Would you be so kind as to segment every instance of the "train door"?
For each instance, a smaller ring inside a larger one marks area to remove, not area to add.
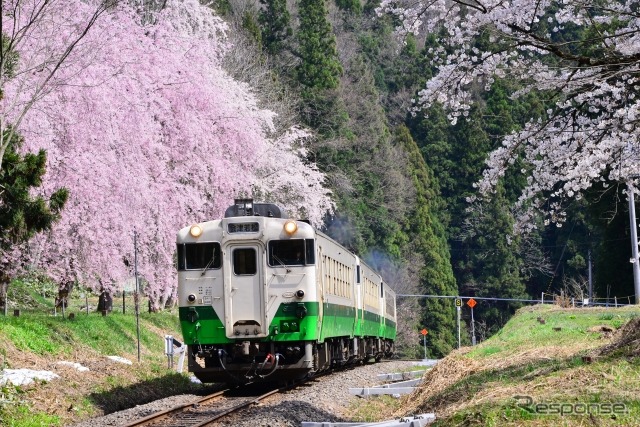
[[[322,247],[318,244],[316,264],[317,268],[317,278],[316,278],[318,286],[318,306],[319,314],[317,328],[317,336],[323,339],[322,332],[322,327],[324,320],[324,306],[326,295],[326,290],[325,288],[326,284],[325,273],[325,260],[323,252]]]
[[[364,334],[363,330],[364,320],[364,299],[361,275],[362,273],[359,259],[356,259],[355,284],[355,299],[356,319],[355,336],[363,336]]]
[[[237,338],[266,336],[268,326],[265,313],[264,294],[264,277],[262,247],[258,244],[244,244],[230,244],[226,250],[232,261],[226,264],[225,276],[229,279],[225,283],[225,324],[228,338]]]

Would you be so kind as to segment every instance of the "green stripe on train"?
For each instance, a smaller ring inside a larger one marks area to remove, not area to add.
[[[317,340],[318,310],[318,302],[295,302],[281,304],[276,313],[269,328],[269,337],[262,338],[255,340],[260,342],[279,341]],[[179,318],[184,341],[187,345],[198,344],[224,344],[233,343],[237,340],[227,338],[223,322],[211,306],[199,306],[195,307],[179,307]],[[283,328],[286,323],[287,327]]]
[[[179,307],[179,317],[184,343],[190,345],[198,343],[203,344],[214,344],[229,343],[233,342],[226,337],[224,326],[222,321],[211,306],[199,306],[195,307]]]
[[[292,302],[288,303],[281,303],[269,327],[270,337],[263,340],[268,341],[283,342],[290,341],[317,340],[318,336],[318,328],[319,302]]]
[[[323,341],[327,338],[343,336],[378,336],[391,339],[395,338],[396,332],[396,323],[387,320],[386,325],[381,323],[381,317],[375,313],[359,310],[356,318],[356,308],[335,304],[323,304],[323,324],[318,326],[319,316],[319,302],[290,302],[292,303],[281,303],[269,327],[269,337],[262,338],[254,341],[266,342],[273,341],[279,342],[311,340],[318,340]],[[198,306],[196,307],[179,307],[179,316],[184,340],[186,344],[225,344],[237,342],[227,338],[223,322],[211,306]]]
[[[352,337],[354,334],[356,323],[356,308],[344,305],[325,303],[323,306],[323,316],[320,340],[323,341],[328,338],[335,337],[343,337],[345,336]]]
[[[380,330],[381,326],[381,316],[372,312],[364,311],[363,317],[361,315],[360,328],[360,336],[381,336]]]

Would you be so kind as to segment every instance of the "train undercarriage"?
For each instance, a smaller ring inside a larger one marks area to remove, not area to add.
[[[205,383],[215,382],[242,383],[253,381],[262,381],[285,382],[304,378],[328,370],[346,366],[377,361],[392,356],[394,349],[393,341],[375,337],[349,338],[327,338],[322,344],[313,341],[273,342],[239,341],[232,344],[195,344],[189,346],[189,370],[201,381]]]

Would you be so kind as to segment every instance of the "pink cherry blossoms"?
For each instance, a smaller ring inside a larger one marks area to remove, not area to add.
[[[527,185],[517,204],[518,218],[516,232],[534,228],[534,214],[545,206],[549,221],[561,221],[563,201],[567,198],[579,197],[596,182],[613,183],[637,182],[640,171],[640,130],[639,126],[640,16],[636,0],[606,0],[594,3],[577,0],[554,1],[508,0],[463,0],[403,1],[383,0],[377,12],[394,14],[401,20],[400,33],[426,31],[441,34],[440,47],[431,51],[438,72],[419,93],[414,112],[440,101],[447,108],[452,122],[467,115],[473,101],[472,86],[480,83],[488,89],[496,77],[518,80],[523,88],[513,96],[520,96],[530,91],[543,91],[554,103],[554,108],[549,109],[546,116],[531,121],[525,128],[506,137],[503,146],[491,153],[482,180],[477,184],[481,194],[491,194],[498,180],[520,155],[529,165]],[[473,43],[480,35],[488,35],[492,50],[481,50]]]
[[[317,224],[332,207],[328,192],[323,186],[324,177],[315,166],[303,162],[305,131],[301,129],[278,129],[274,124],[274,113],[260,106],[258,97],[246,84],[233,80],[221,67],[222,56],[232,48],[225,40],[226,25],[212,10],[195,0],[171,0],[154,17],[154,23],[142,25],[140,16],[124,3],[104,10],[37,97],[26,88],[38,86],[41,71],[21,69],[16,76],[3,82],[2,123],[18,123],[27,150],[47,149],[49,163],[42,191],[45,195],[61,185],[68,188],[71,196],[59,223],[48,233],[30,241],[29,262],[56,277],[66,274],[71,259],[80,280],[98,290],[100,286],[114,291],[133,273],[133,234],[137,230],[139,271],[149,284],[146,291],[157,308],[175,293],[176,277],[174,264],[175,234],[178,229],[193,222],[219,217],[238,194],[255,194],[276,201],[293,213],[301,213]],[[97,8],[89,2],[70,0],[51,2],[50,17],[14,47],[20,56],[19,68],[63,49]],[[20,107],[31,102],[34,106],[26,111]]]

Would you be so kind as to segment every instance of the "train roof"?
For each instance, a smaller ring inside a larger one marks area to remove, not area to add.
[[[273,218],[286,218],[287,216],[286,212],[276,204],[268,203],[254,203],[252,199],[236,199],[233,205],[227,208],[224,216],[225,218],[247,216],[261,216]]]

